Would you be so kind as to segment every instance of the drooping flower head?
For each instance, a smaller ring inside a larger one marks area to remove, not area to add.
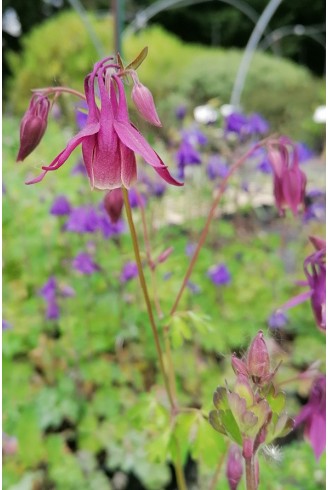
[[[103,190],[110,190],[123,186],[129,189],[137,178],[137,170],[135,153],[139,154],[165,181],[173,185],[182,185],[171,176],[166,166],[155,151],[130,121],[122,78],[127,76],[134,72],[131,68],[123,69],[120,65],[113,63],[113,57],[108,57],[96,63],[92,72],[85,77],[84,84],[84,90],[88,111],[86,125],[70,140],[65,149],[56,156],[49,166],[42,167],[44,171],[41,175],[28,182],[28,184],[40,182],[48,172],[58,169],[63,165],[76,147],[81,145],[84,162],[92,188]],[[151,103],[149,97],[140,96],[140,86],[137,90],[138,96],[134,97],[137,101],[137,107],[144,118],[146,111],[149,117]],[[98,90],[100,101],[95,97]],[[139,101],[143,98],[143,104]]]
[[[267,143],[269,161],[273,170],[273,189],[276,205],[280,215],[284,216],[286,208],[290,208],[294,215],[297,215],[300,206],[304,207],[305,201],[306,175],[299,169],[298,154],[296,146],[286,137],[282,137],[277,141]]]
[[[280,311],[284,311],[294,307],[303,302],[310,299],[315,320],[318,328],[324,332],[326,331],[326,241],[318,237],[312,236],[311,235],[310,240],[316,250],[315,252],[310,254],[304,261],[304,271],[307,279],[304,285],[309,287],[306,291],[292,298],[279,308]]]
[[[46,130],[48,117],[50,106],[50,101],[46,96],[34,94],[31,99],[29,106],[21,121],[20,130],[20,146],[16,161],[22,161],[37,147],[43,136]]]

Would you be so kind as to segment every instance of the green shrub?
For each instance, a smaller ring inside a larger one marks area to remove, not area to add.
[[[240,51],[234,49],[226,50],[184,43],[158,26],[152,26],[135,35],[127,34],[123,41],[124,60],[129,61],[146,45],[150,47],[147,61],[140,68],[140,78],[153,92],[159,108],[159,114],[168,127],[174,116],[174,108],[178,103],[185,102],[192,109],[195,105],[203,103],[214,97],[222,103],[229,102],[234,81],[242,55]],[[21,55],[9,53],[7,58],[14,73],[7,92],[14,111],[21,113],[25,110],[31,89],[54,84],[65,84],[81,89],[84,76],[92,67],[98,55],[83,24],[74,12],[65,12],[43,23],[23,39],[24,50]],[[323,85],[320,80],[314,78],[309,71],[289,61],[263,53],[257,53],[252,61],[242,96],[242,104],[247,112],[258,111],[268,118],[274,130],[287,133],[294,138],[305,138],[315,107],[324,100]],[[90,20],[104,46],[106,52],[110,53],[113,48],[112,40],[113,36],[112,23],[108,17],[100,19],[90,16]],[[310,140],[322,132],[320,127],[311,128]]]

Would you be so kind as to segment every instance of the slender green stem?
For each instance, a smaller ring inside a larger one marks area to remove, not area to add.
[[[143,293],[151,326],[154,338],[162,375],[164,379],[165,386],[170,403],[172,408],[174,408],[175,404],[172,396],[164,366],[162,349],[160,345],[159,337],[153,313],[149,295],[143,271],[140,254],[138,240],[134,224],[127,191],[123,186],[122,189],[123,195],[127,218],[130,230],[138,271],[140,283]]]
[[[253,147],[245,154],[238,160],[232,165],[226,177],[222,181],[219,187],[217,195],[213,202],[205,223],[205,225],[201,234],[196,248],[192,257],[185,275],[181,286],[170,312],[171,317],[175,313],[177,309],[182,295],[187,285],[201,249],[204,244],[207,237],[209,231],[210,225],[215,215],[216,209],[223,195],[226,188],[227,183],[230,178],[235,172],[263,142],[263,141]]]
[[[154,338],[160,365],[160,367],[164,381],[166,390],[170,403],[172,411],[175,415],[176,409],[175,402],[173,397],[168,379],[165,370],[163,359],[163,355],[155,322],[149,295],[143,271],[140,255],[138,240],[134,224],[127,190],[123,187],[122,189],[127,218],[132,239],[136,262],[137,263],[139,278],[144,297],[151,326]],[[176,438],[177,457],[174,463],[178,486],[178,490],[187,490],[181,459],[181,453],[178,441]]]
[[[158,317],[162,318],[163,316],[157,292],[156,269],[154,263],[152,259],[151,249],[144,206],[143,207],[142,201],[139,194],[137,192],[137,198],[141,215],[144,239],[146,251],[147,261],[149,266],[152,284],[153,297],[156,310]],[[164,329],[164,342],[166,358],[167,362],[168,380],[173,397],[176,405],[177,399],[176,384],[176,380],[174,366],[173,362],[168,329],[166,326]]]
[[[250,458],[245,458],[246,481],[246,490],[257,490],[257,487],[255,473],[255,460],[254,456]]]
[[[55,87],[49,87],[38,89],[33,89],[32,92],[37,93],[42,93],[42,95],[49,95],[53,93],[57,94],[62,93],[66,93],[77,96],[78,97],[84,100],[86,100],[86,98],[84,94],[76,90],[72,89],[68,87],[59,86]]]
[[[177,438],[178,437],[174,437],[175,441],[177,450],[177,458],[175,462],[174,460],[174,465],[177,481],[178,489],[181,490],[187,490],[186,482],[180,455],[181,455],[181,452],[179,442]]]

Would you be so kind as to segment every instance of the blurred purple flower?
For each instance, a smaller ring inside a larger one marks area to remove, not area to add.
[[[257,134],[261,135],[265,134],[269,131],[270,127],[268,123],[261,115],[257,113],[254,113],[249,116],[248,123],[248,133],[251,134]]]
[[[90,275],[100,270],[100,267],[94,262],[92,258],[88,253],[82,252],[81,251],[73,260],[72,265],[74,269],[81,273],[86,275]]]
[[[179,120],[183,120],[185,118],[187,110],[185,106],[183,105],[179,105],[176,109],[175,114],[177,119]]]
[[[76,123],[78,127],[79,131],[80,130],[84,128],[86,124],[88,116],[88,107],[87,103],[80,102],[82,103],[77,107],[76,112]]]
[[[76,294],[75,290],[70,286],[66,285],[60,287],[60,292],[62,297],[74,297]]]
[[[193,126],[193,127],[186,129],[182,131],[182,141],[187,142],[191,145],[206,145],[208,141],[207,137],[197,126]]]
[[[100,220],[96,210],[89,206],[84,207],[82,206],[73,209],[70,214],[66,223],[65,222],[64,230],[77,233],[94,233],[99,228],[99,224]]]
[[[231,281],[231,275],[229,271],[225,265],[223,264],[218,264],[218,265],[211,267],[208,271],[208,276],[216,286],[226,285],[230,283]]]
[[[99,227],[105,239],[108,239],[115,236],[119,236],[120,235],[126,231],[126,227],[124,222],[123,220],[119,220],[115,223],[111,222],[111,221],[108,216],[104,214],[104,215],[100,216]]]
[[[193,254],[197,246],[197,243],[188,243],[185,248],[185,252],[188,257],[191,257]]]
[[[57,291],[57,282],[54,276],[51,276],[41,289],[39,291],[39,295],[46,301],[47,305],[46,314],[46,318],[49,320],[56,320],[60,317],[60,312],[56,297]]]
[[[7,321],[8,320],[2,319],[2,331],[3,331],[7,330],[12,329],[12,325]]]
[[[269,328],[273,329],[277,329],[284,328],[288,322],[288,319],[285,313],[281,311],[277,310],[276,312],[272,313],[270,317],[268,319],[268,324]]]
[[[159,198],[163,196],[164,195],[167,188],[167,186],[163,181],[159,181],[157,182],[153,182],[150,188],[149,187],[149,191],[151,195]]]
[[[297,142],[296,144],[296,148],[298,153],[298,157],[299,163],[304,163],[313,158],[315,155],[314,151],[309,148],[304,142]]]
[[[46,318],[49,320],[57,320],[60,316],[60,312],[58,304],[55,297],[48,300],[47,299],[47,303]]]
[[[131,188],[128,193],[129,195],[129,201],[131,208],[145,207],[147,201],[146,197],[142,194],[138,192],[133,188]]]
[[[312,189],[311,191],[307,192],[305,200],[306,204],[306,208],[303,217],[303,221],[306,222],[313,220],[321,222],[325,222],[326,214],[326,196],[325,192],[324,192],[319,189]]]
[[[85,176],[89,175],[87,173],[87,172],[86,168],[82,161],[80,161],[72,168],[71,173],[71,175],[76,175],[81,174]]]
[[[120,277],[120,282],[124,283],[138,276],[138,268],[136,263],[134,262],[128,261],[123,267]]]
[[[49,301],[55,298],[56,293],[57,289],[57,282],[54,276],[51,276],[41,289],[39,290],[39,294],[44,300]]]
[[[224,179],[227,175],[229,171],[229,167],[219,155],[213,155],[209,157],[209,158],[206,170],[207,170],[208,179],[213,180],[219,177]]]
[[[313,203],[309,205],[306,208],[302,217],[304,223],[306,223],[312,221],[312,220],[320,222],[325,222],[326,220],[326,208],[325,204],[321,203]]]
[[[61,216],[70,214],[71,208],[71,206],[68,200],[65,195],[59,195],[54,201],[50,210],[50,214],[57,216]]]
[[[226,117],[225,122],[225,130],[228,132],[232,132],[236,133],[240,135],[248,134],[248,121],[246,116],[242,114],[237,112],[233,112]]]
[[[310,441],[316,458],[318,461],[326,446],[326,379],[325,375],[321,375],[313,384],[308,402],[302,409],[295,421],[295,427],[305,422],[305,427],[304,434]]]
[[[201,288],[196,284],[190,281],[188,281],[187,286],[190,291],[194,294],[199,294],[201,292]]]
[[[176,154],[176,158],[178,169],[178,178],[184,178],[184,169],[186,165],[196,165],[201,163],[201,157],[199,153],[188,141],[182,140],[179,148]]]

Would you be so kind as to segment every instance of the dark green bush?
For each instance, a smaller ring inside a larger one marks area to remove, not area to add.
[[[140,68],[140,78],[153,92],[159,107],[159,112],[167,127],[174,113],[174,107],[180,102],[184,102],[192,108],[215,97],[222,103],[229,103],[234,80],[243,54],[239,51],[204,47],[184,43],[158,26],[153,26],[136,35],[127,34],[124,39],[124,57],[128,62],[146,45],[150,47],[147,61]],[[82,82],[85,75],[99,56],[96,52],[81,21],[74,12],[66,12],[51,19],[33,30],[23,41],[24,50],[21,56],[13,53],[8,53],[8,60],[13,71],[13,75],[8,92],[13,109],[21,114],[25,109],[31,88],[56,84],[68,84],[75,88],[82,88]],[[247,112],[258,111],[268,118],[274,130],[284,132],[295,138],[304,138],[316,106],[324,101],[323,85],[320,80],[314,78],[306,69],[286,60],[263,53],[257,53],[253,58],[242,97],[242,104]],[[90,17],[93,26],[108,53],[112,51],[112,23],[109,18],[98,19]],[[322,129],[316,127],[311,132],[312,140]]]

